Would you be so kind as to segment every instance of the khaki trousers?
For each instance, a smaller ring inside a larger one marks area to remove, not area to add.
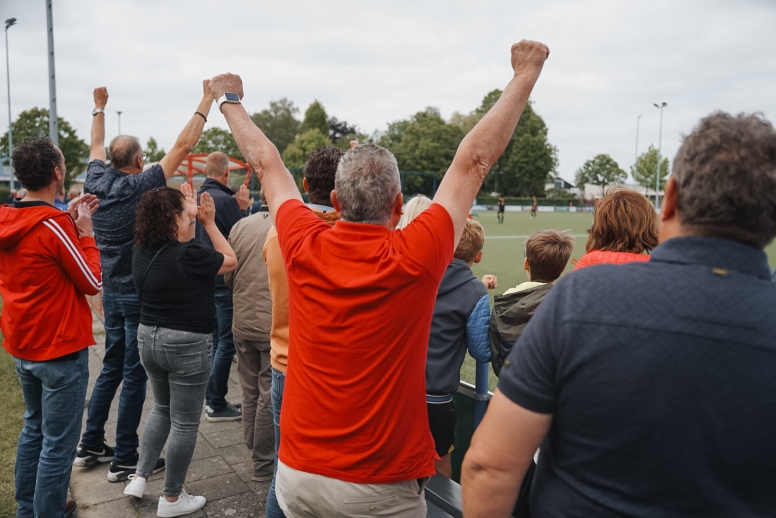
[[[416,480],[387,484],[358,484],[300,471],[289,467],[278,461],[278,468],[276,478],[276,494],[279,505],[287,518],[382,517],[409,518],[425,518],[427,510],[424,489],[428,479]]]
[[[234,343],[238,358],[238,376],[242,390],[242,420],[245,444],[252,453],[253,467],[253,474],[259,476],[272,476],[274,471],[274,426],[272,418],[272,409],[270,396],[272,376],[270,362],[270,342],[246,340],[234,333]]]

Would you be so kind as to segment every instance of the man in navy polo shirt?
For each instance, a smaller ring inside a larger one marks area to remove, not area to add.
[[[203,83],[203,97],[197,109],[172,148],[159,163],[144,170],[145,155],[137,138],[123,135],[115,137],[110,144],[111,168],[106,165],[104,109],[108,99],[107,88],[95,88],[90,158],[84,190],[98,197],[100,206],[92,218],[95,236],[100,253],[103,273],[103,307],[105,319],[105,353],[102,370],[92,392],[85,432],[78,448],[74,466],[84,467],[111,461],[107,479],[112,482],[124,480],[134,473],[138,457],[138,428],[145,399],[147,375],[140,362],[137,345],[137,331],[140,315],[140,304],[132,278],[132,258],[137,204],[145,191],[164,186],[199,139],[213,100],[209,90],[209,80]],[[123,384],[119,401],[115,451],[105,444],[105,427],[112,401],[122,380]],[[165,464],[162,459],[157,467],[160,471]]]
[[[771,516],[776,508],[776,411],[776,294],[763,248],[776,237],[776,131],[763,117],[718,113],[703,119],[677,152],[659,218],[659,242],[649,262],[618,266],[602,265],[572,273],[562,280],[543,302],[505,363],[496,393],[467,453],[462,476],[464,511],[468,518],[510,516],[522,479],[537,448],[541,445],[529,501],[532,516]]]

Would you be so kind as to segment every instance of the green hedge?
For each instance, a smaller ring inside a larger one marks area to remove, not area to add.
[[[10,193],[10,189],[9,188],[4,186],[0,186],[0,205],[5,204],[6,200]]]
[[[568,207],[570,201],[575,207],[580,205],[578,199],[559,199],[537,198],[537,202],[539,206],[563,206]],[[530,206],[534,200],[530,197],[505,197],[505,205],[525,205]],[[498,198],[488,197],[476,197],[476,203],[482,205],[496,205],[498,202]]]

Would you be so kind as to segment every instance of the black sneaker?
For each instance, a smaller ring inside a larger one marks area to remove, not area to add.
[[[209,405],[205,407],[207,421],[211,422],[234,421],[242,419],[241,409],[238,409],[234,404],[228,403],[224,408],[217,410],[212,409]]]
[[[112,461],[114,456],[114,449],[104,444],[100,450],[92,450],[88,449],[81,444],[78,445],[76,458],[73,463],[74,466],[79,467],[88,467],[98,464]]]
[[[130,475],[135,474],[137,466],[137,459],[134,464],[130,466],[118,465],[114,460],[111,464],[107,477],[109,482],[118,482],[128,480]],[[155,474],[165,469],[165,462],[164,458],[160,458],[157,462],[153,471],[152,474]]]

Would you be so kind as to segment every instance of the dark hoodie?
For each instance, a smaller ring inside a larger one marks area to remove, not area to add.
[[[235,197],[234,199],[235,192],[228,187],[211,178],[207,178],[203,183],[197,193],[198,206],[202,192],[208,192],[212,198],[216,209],[215,224],[223,236],[228,239],[233,226],[244,217],[247,216],[247,211],[242,211]],[[197,218],[195,233],[196,239],[212,246],[212,242],[205,229]],[[217,288],[226,288],[223,275],[216,276],[215,284]]]
[[[505,294],[494,297],[494,308],[490,326],[490,346],[494,373],[498,376],[504,360],[516,343],[528,322],[540,304],[552,288],[552,284],[540,283],[524,283],[528,286],[524,288],[520,284],[516,289],[508,290]]]
[[[62,357],[94,344],[91,313],[84,294],[95,295],[100,292],[102,285],[99,252],[93,237],[79,237],[74,223],[70,215],[44,202],[21,202],[17,199],[12,206],[0,206],[0,292],[3,302],[0,324],[4,338],[3,346],[13,356],[27,360],[44,361]]]
[[[476,360],[487,361],[491,358],[488,343],[488,329],[490,317],[490,306],[488,293],[483,283],[475,277],[468,265],[462,260],[454,259],[447,268],[439,287],[432,320],[425,373],[427,396],[436,396],[433,402],[441,402],[437,398],[441,396],[452,398],[460,383],[460,371],[467,349]]]

